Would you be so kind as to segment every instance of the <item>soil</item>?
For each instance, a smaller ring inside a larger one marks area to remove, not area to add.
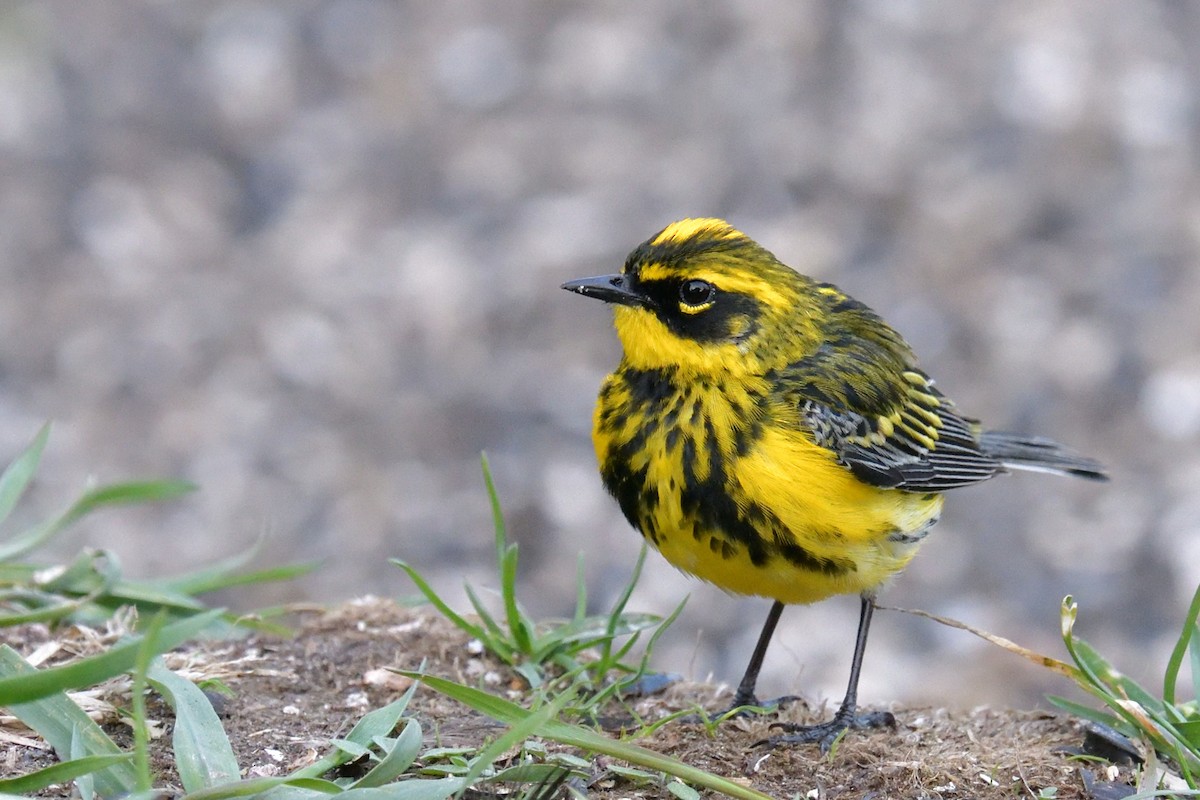
[[[702,725],[675,721],[637,742],[700,768],[741,781],[776,798],[1011,798],[1015,797],[1110,798],[1132,793],[1132,768],[1073,758],[1084,742],[1083,724],[1064,715],[981,708],[967,711],[926,708],[891,708],[898,722],[896,728],[849,734],[830,755],[822,755],[816,746],[781,747],[769,751],[753,745],[771,734],[769,724],[778,721],[813,722],[830,710],[797,704],[773,715],[727,721],[711,736]],[[477,650],[463,633],[438,616],[382,600],[366,599],[335,608],[298,611],[297,634],[287,639],[263,636],[195,644],[171,654],[167,665],[192,678],[218,678],[233,694],[214,700],[245,776],[281,775],[317,759],[331,738],[344,735],[361,715],[401,696],[408,682],[386,668],[418,669],[424,661],[427,672],[518,697],[523,683],[515,673]],[[408,709],[421,723],[429,746],[473,746],[504,730],[498,724],[426,688],[420,688]],[[77,627],[58,631],[30,626],[6,632],[6,640],[24,655],[57,650],[45,663],[92,651],[112,635]],[[0,776],[11,777],[54,762],[53,753],[30,731],[0,712]],[[676,683],[660,694],[637,702],[638,713],[651,718],[698,703],[715,710],[729,703],[729,689],[700,683]],[[591,783],[578,785],[588,796],[605,800],[673,797],[661,784],[636,784],[600,768]],[[92,694],[93,712],[123,747],[130,737],[114,710],[128,704],[129,681],[114,681]],[[162,734],[151,742],[159,786],[177,787],[170,756],[171,709],[155,697],[149,706]],[[69,786],[46,796],[68,796]]]

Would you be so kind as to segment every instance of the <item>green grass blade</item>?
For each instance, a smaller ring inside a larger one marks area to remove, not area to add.
[[[51,785],[67,783],[87,774],[130,760],[130,754],[117,754],[115,755],[95,755],[78,758],[55,764],[15,778],[0,779],[0,793],[14,793],[27,794],[44,789]]]
[[[468,785],[460,776],[437,779],[418,779],[401,781],[380,787],[350,789],[338,795],[339,800],[445,800],[464,790]]]
[[[503,560],[503,555],[508,544],[506,526],[497,492],[494,485],[486,452],[481,454],[481,464],[485,486],[488,496],[493,520],[494,544],[498,566]]]
[[[267,790],[255,794],[256,800],[322,800],[326,797],[341,794],[345,791],[341,787],[334,784],[331,791],[322,791],[314,788],[300,787],[290,784],[281,783]],[[195,795],[186,795],[186,800],[191,800]]]
[[[158,636],[166,619],[165,613],[159,612],[150,619],[141,638],[133,671],[131,675],[132,679],[129,721],[134,735],[134,765],[139,775],[137,787],[137,792],[148,792],[152,789],[153,779],[150,768],[149,749],[150,732],[146,710],[147,676],[151,661],[159,651],[156,648]]]
[[[1200,629],[1193,631],[1189,649],[1189,655],[1190,669],[1192,681],[1193,698],[1200,702]],[[1196,623],[1193,623],[1193,628],[1197,627]]]
[[[674,776],[693,786],[699,786],[744,800],[770,800],[769,796],[733,781],[690,766],[670,757],[639,746],[615,740],[589,729],[555,720],[548,720],[536,731],[537,735],[588,751],[606,755]],[[431,688],[501,722],[512,725],[526,719],[532,712],[493,695],[438,677],[403,671],[399,672],[424,682]]]
[[[191,596],[203,594],[243,585],[290,580],[311,572],[319,566],[319,562],[298,563],[248,572],[240,572],[260,554],[266,537],[261,535],[253,545],[234,555],[205,567],[178,575],[146,582],[168,592]]]
[[[527,654],[531,653],[535,649],[532,639],[533,624],[521,610],[517,601],[515,588],[517,579],[518,555],[518,546],[514,543],[505,548],[500,564],[501,590],[508,627],[518,651]]]
[[[43,451],[49,436],[51,425],[45,423],[28,447],[18,455],[0,475],[0,523],[7,519],[25,491],[36,472]],[[0,547],[0,561],[6,560],[7,556]]]
[[[530,661],[513,664],[513,669],[524,678],[532,690],[536,690],[540,688],[546,680],[540,664]]]
[[[34,550],[50,539],[64,528],[69,523],[61,521],[61,516],[27,530],[6,544],[0,546],[0,561],[12,560],[22,556]]]
[[[88,752],[85,742],[85,738],[80,728],[76,726],[71,730],[70,749],[66,756],[69,761],[88,757]],[[78,777],[75,782],[75,787],[81,800],[94,800],[95,794],[95,779],[93,774],[89,773]],[[129,760],[132,761],[132,755]]]
[[[194,683],[167,669],[161,658],[155,658],[147,673],[147,678],[156,691],[165,698],[175,711],[173,748],[177,770],[184,789],[190,792],[238,780],[240,776],[240,770],[228,738],[218,717],[206,695]]]
[[[611,663],[601,661],[596,663],[604,664],[607,669],[616,669],[621,665],[622,661],[640,640],[640,633],[635,633],[626,640],[616,651],[611,654]]]
[[[0,547],[0,561],[10,560],[30,552],[45,543],[78,519],[102,507],[135,504],[172,499],[195,490],[195,485],[183,481],[162,480],[128,482],[100,487],[87,491],[64,512],[27,530],[6,545]]]
[[[561,645],[575,645],[571,649],[576,652],[596,645],[612,638],[633,634],[646,630],[653,629],[661,623],[662,618],[655,614],[640,612],[626,612],[614,620],[609,616],[596,616],[587,618],[577,623],[573,620],[554,629],[553,638]]]
[[[138,504],[170,500],[196,491],[198,487],[189,481],[167,479],[163,480],[129,481],[101,486],[85,492],[71,507],[72,519],[76,519],[100,507]]]
[[[402,560],[396,559],[389,559],[391,563],[404,570],[409,577],[429,602],[444,616],[459,628],[474,638],[485,640],[486,636],[483,630],[452,610],[415,569]]]
[[[655,628],[650,637],[646,647],[647,658],[661,637],[673,624],[681,614],[685,607],[689,599],[686,595],[669,615],[661,621],[657,628]]]
[[[581,551],[577,556],[576,577],[576,602],[572,622],[575,626],[581,624],[586,617],[588,594],[585,576],[585,560],[584,555]]]
[[[550,702],[533,712],[528,712],[524,718],[511,722],[509,730],[481,749],[473,759],[470,769],[463,777],[465,786],[472,786],[493,763],[504,754],[536,734],[545,725],[558,716],[575,694],[571,691],[564,691]]]
[[[119,560],[115,554],[108,550],[88,548],[82,551],[53,577],[40,584],[40,589],[54,595],[97,597],[106,593],[120,580],[122,574]]]
[[[1157,716],[1164,716],[1165,711],[1163,702],[1154,696],[1130,678],[1119,671],[1085,640],[1075,638],[1074,643],[1075,655],[1080,666],[1085,668],[1091,674],[1095,675],[1107,692],[1129,699],[1139,704],[1150,713]]]
[[[206,610],[206,606],[193,597],[161,588],[152,582],[143,582],[127,580],[121,580],[112,585],[99,601],[107,606],[136,605],[143,610],[174,610],[180,613],[191,614]]]
[[[506,524],[486,453],[481,453],[481,465],[486,489],[493,518],[494,536],[497,564],[501,578],[501,593],[510,635],[518,651],[527,655],[533,650],[530,627],[518,608],[515,593],[518,552],[517,546],[508,542]]]
[[[325,779],[313,778],[288,778],[283,780],[281,786],[284,787],[316,792],[328,795],[340,794],[344,792],[344,788],[333,781]]]
[[[0,586],[30,585],[36,574],[47,566],[43,564],[16,563],[0,561]]]
[[[62,619],[76,612],[89,601],[85,598],[64,602],[60,602],[34,610],[0,615],[0,628],[17,626],[36,622],[47,623]]]
[[[72,759],[93,755],[124,756],[121,760],[99,770],[89,773],[94,779],[96,788],[102,796],[115,796],[129,792],[137,785],[137,774],[130,760],[87,714],[60,690],[27,702],[0,702],[15,716],[45,739],[57,752],[69,754]],[[6,645],[0,645],[0,674],[12,676],[6,680],[34,679],[42,672],[32,667],[14,650]]]
[[[397,726],[406,709],[415,689],[415,683],[402,697],[385,706],[367,713],[358,721],[345,738],[350,741],[363,746],[368,747],[373,744],[376,737],[389,736]]]
[[[1200,720],[1194,720],[1190,721],[1177,723],[1173,726],[1178,734],[1188,745],[1190,750],[1194,753],[1200,753]]]
[[[367,746],[345,739],[331,739],[330,744],[350,757],[346,760],[357,760],[371,755],[371,748]]]
[[[1139,734],[1122,718],[1077,702],[1055,695],[1047,695],[1047,699],[1051,704],[1072,715],[1087,720],[1103,724],[1113,728],[1126,735],[1136,738]]]
[[[566,772],[568,775],[573,774],[583,777],[588,775],[588,762],[584,759],[579,769],[573,769],[558,763],[525,763],[503,769],[488,778],[487,783],[499,783],[503,782],[518,783],[543,783],[561,776]]]
[[[345,789],[339,785],[329,782],[322,782],[328,785],[318,787],[315,782],[307,781],[303,784],[295,783],[279,783],[270,789],[254,793],[255,800],[323,800],[328,797],[340,797],[344,795]],[[187,795],[181,800],[191,800],[196,795]]]
[[[479,638],[494,652],[503,659],[510,662],[516,659],[517,650],[513,643],[509,643],[509,638],[469,584],[464,583],[464,592],[488,633]]]
[[[1060,619],[1063,640],[1066,648],[1080,671],[1079,677],[1086,679],[1079,684],[1084,688],[1089,688],[1103,692],[1106,690],[1106,684],[1092,668],[1089,660],[1085,660],[1081,655],[1076,645],[1079,641],[1074,634],[1074,625],[1077,618],[1078,607],[1073,598],[1069,595],[1064,598],[1061,606]]]
[[[1176,684],[1179,671],[1183,660],[1197,627],[1197,619],[1200,614],[1200,586],[1197,586],[1189,607],[1182,631],[1172,651],[1164,677],[1163,698],[1164,702],[1169,705],[1174,705],[1176,701]]]
[[[598,699],[621,693],[626,687],[640,680],[646,674],[653,651],[659,639],[675,621],[682,612],[689,598],[685,597],[652,633],[643,651],[643,655],[636,669],[629,669],[630,674],[624,678],[614,681],[598,695]],[[619,662],[608,669],[621,668]],[[623,657],[625,648],[617,656]]]
[[[404,695],[386,706],[374,710],[363,716],[344,739],[362,748],[368,748],[373,744],[376,737],[388,736],[397,725],[420,682],[414,682]],[[315,762],[297,770],[287,777],[288,780],[316,778],[336,767],[353,759],[346,750],[336,746],[332,751]]]
[[[1181,775],[1189,785],[1193,785],[1192,773],[1200,768],[1200,757],[1176,726],[1180,714],[1177,708],[1153,697],[1138,685],[1115,670],[1086,642],[1073,636],[1073,627],[1078,608],[1069,596],[1063,601],[1062,624],[1064,643],[1079,669],[1076,679],[1079,686],[1107,705],[1124,722],[1116,729],[1138,736],[1144,736],[1159,750],[1170,756],[1178,765]]]
[[[260,534],[251,545],[240,552],[204,567],[178,575],[160,579],[156,581],[159,585],[168,586],[174,591],[189,594],[199,594],[215,581],[243,569],[259,555],[266,537]]]
[[[341,788],[331,782],[312,778],[271,777],[244,780],[233,783],[189,793],[184,796],[185,800],[226,800],[243,797],[282,798],[286,797],[307,798],[319,797],[341,793]],[[287,790],[293,790],[290,795]]]
[[[666,788],[670,793],[680,800],[700,800],[700,794],[693,788],[677,780],[666,783]]]
[[[606,629],[606,637],[600,649],[600,661],[607,663],[612,663],[612,646],[618,619],[622,616],[624,610],[640,577],[648,549],[644,541],[630,577],[609,614]]]
[[[200,595],[246,585],[256,585],[273,582],[286,582],[311,573],[319,567],[321,562],[311,561],[271,567],[245,572],[234,573],[234,568],[227,569],[222,565],[216,565],[176,577],[148,582],[149,585],[158,587],[166,591],[191,596]]]
[[[384,756],[371,770],[358,781],[354,783],[352,788],[362,788],[382,786],[398,778],[409,769],[419,754],[423,741],[423,734],[420,724],[414,719],[409,719]]]
[[[0,663],[0,706],[10,706],[31,701],[62,691],[90,686],[134,668],[143,636],[136,636],[112,647],[103,653],[61,666],[17,674]],[[156,644],[160,652],[165,652],[196,636],[219,618],[223,610],[215,609],[165,626],[158,634]]]

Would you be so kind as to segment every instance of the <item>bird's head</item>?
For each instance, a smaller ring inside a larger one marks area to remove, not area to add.
[[[741,232],[718,218],[683,219],[670,225],[631,251],[620,273],[581,279],[563,284],[564,289],[614,304],[616,328],[630,366],[646,369],[673,367],[701,374],[723,372],[755,372],[771,367],[783,348],[804,347],[804,340],[816,341],[815,324],[806,310],[813,284]]]

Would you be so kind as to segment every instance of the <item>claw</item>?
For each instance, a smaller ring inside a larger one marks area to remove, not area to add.
[[[790,723],[774,723],[769,727],[789,731],[783,735],[769,737],[754,743],[751,747],[763,747],[772,748],[785,745],[818,743],[822,753],[828,753],[837,740],[849,729],[868,729],[882,727],[895,727],[896,723],[894,715],[885,711],[877,711],[860,714],[847,714],[839,713],[827,722],[807,726]]]

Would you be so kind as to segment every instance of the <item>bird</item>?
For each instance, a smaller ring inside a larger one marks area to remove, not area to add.
[[[770,746],[816,743],[825,751],[848,730],[896,724],[890,712],[858,712],[857,689],[878,590],[909,563],[942,512],[945,491],[982,482],[1011,469],[1040,471],[1102,481],[1108,477],[1102,464],[1048,438],[986,429],[959,410],[922,369],[907,342],[875,312],[834,285],[804,276],[722,218],[690,218],[671,223],[632,250],[619,273],[567,281],[562,289],[612,305],[614,327],[623,350],[618,366],[602,382],[592,421],[592,438],[602,482],[630,524],[672,565],[730,593],[765,597],[773,602],[730,708],[761,707],[755,689],[765,655],[785,605],[810,604],[842,593],[860,596],[860,614],[847,691],[833,718],[813,725],[775,724],[785,731],[760,742]]]

